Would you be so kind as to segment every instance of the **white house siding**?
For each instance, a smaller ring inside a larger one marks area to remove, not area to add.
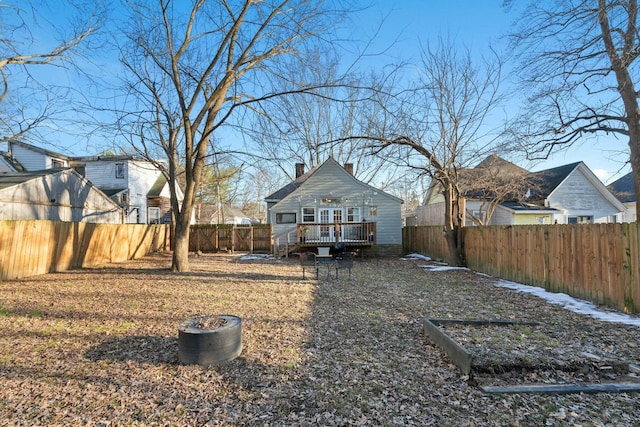
[[[490,220],[490,225],[514,225],[514,217],[513,212],[500,206],[497,206]]]
[[[625,207],[625,211],[619,216],[620,221],[623,222],[636,222],[636,202],[626,202],[628,203],[624,203]]]
[[[105,195],[71,170],[67,170],[38,177],[22,183],[0,190],[0,220],[53,220],[73,222],[110,223],[122,223],[122,210]]]
[[[128,205],[139,208],[138,222],[143,223],[147,223],[147,194],[161,173],[158,169],[148,162],[124,159],[120,160],[116,159],[107,159],[103,160],[88,160],[84,162],[85,164],[86,177],[95,185],[100,188],[113,190],[129,188],[129,200]],[[116,178],[116,164],[124,163],[124,178]],[[127,220],[135,222],[135,218],[132,216]]]
[[[318,216],[318,209],[322,207],[333,207],[338,208],[359,207],[361,212],[360,221],[366,220],[376,223],[376,243],[380,245],[400,245],[402,241],[401,201],[398,199],[359,181],[335,162],[326,162],[297,189],[269,209],[269,221],[273,226],[275,236],[297,226],[294,224],[276,224],[276,213],[283,213],[296,212],[296,223],[302,223],[302,207],[314,207],[316,211],[316,222],[320,222]],[[342,197],[342,203],[322,205],[322,197]],[[370,206],[375,206],[377,210],[377,217],[368,216]],[[343,213],[343,221],[346,222],[346,209]]]
[[[26,171],[35,171],[53,168],[53,159],[57,160],[61,162],[63,167],[68,167],[68,162],[66,159],[56,158],[41,152],[16,144],[11,144],[11,156],[23,166]]]
[[[554,216],[554,220],[557,220],[559,224],[563,224],[567,223],[569,217],[586,216],[591,216],[594,223],[604,223],[609,222],[611,216],[617,215],[621,212],[608,200],[603,195],[585,175],[581,172],[580,168],[576,168],[547,198],[547,206],[553,208],[560,210],[560,214]]]

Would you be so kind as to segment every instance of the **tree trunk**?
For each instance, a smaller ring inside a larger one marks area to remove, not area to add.
[[[444,185],[445,211],[445,239],[446,239],[449,251],[449,264],[455,266],[459,266],[463,265],[462,248],[462,234],[460,228],[460,219],[459,198],[454,190],[454,186],[449,182]]]
[[[190,269],[188,258],[189,240],[189,221],[184,219],[183,214],[178,214],[176,217],[176,221],[174,241],[174,248],[172,260],[172,272],[188,272]]]

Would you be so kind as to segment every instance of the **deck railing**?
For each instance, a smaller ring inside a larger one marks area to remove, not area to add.
[[[343,223],[310,223],[298,224],[297,231],[297,240],[301,245],[316,246],[324,244],[334,244],[342,242],[348,244],[368,244],[373,245],[376,241],[376,222],[351,222]]]

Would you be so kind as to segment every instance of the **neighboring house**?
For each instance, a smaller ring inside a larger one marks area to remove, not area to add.
[[[367,247],[376,246],[380,253],[400,253],[402,248],[402,227],[401,210],[402,200],[356,179],[353,175],[353,164],[346,164],[344,168],[332,158],[304,174],[304,164],[296,164],[296,179],[271,195],[265,198],[267,205],[267,222],[272,225],[276,242],[280,242],[293,232],[300,247],[323,247],[341,243],[350,248]]]
[[[217,205],[203,204],[197,208],[197,217],[198,215],[197,223],[202,224],[224,224],[247,225],[251,225],[253,222],[240,208],[226,205],[222,206],[222,209],[218,209]]]
[[[636,213],[636,193],[635,191],[632,172],[629,173],[620,178],[609,185],[608,188],[624,205],[626,209],[620,216],[620,222],[636,222],[637,218]]]
[[[143,159],[127,155],[114,155],[75,157],[67,156],[18,141],[9,141],[9,151],[3,156],[14,164],[14,170],[19,171],[18,166],[25,171],[30,171],[38,169],[48,169],[54,167],[71,167],[97,187],[125,210],[125,223],[171,223],[170,195],[168,184],[161,172],[153,163]],[[179,200],[183,195],[178,188]]]
[[[604,185],[582,161],[541,171],[528,173],[526,182],[530,185],[525,194],[521,191],[504,195],[486,225],[562,224],[581,223],[599,223],[616,222],[617,218],[626,208]],[[444,199],[438,186],[432,186],[427,196],[425,206],[419,208],[418,219],[419,225],[444,225]],[[478,218],[484,214],[483,209],[491,192],[483,192],[475,188],[471,191],[467,188],[461,188],[461,192],[466,196],[463,203],[465,211]],[[504,161],[505,175],[513,174],[514,170],[509,162]],[[467,220],[464,225],[474,225],[473,221]]]
[[[47,170],[13,173],[0,173],[0,220],[51,220],[75,222],[108,223],[122,223],[124,212],[117,204],[75,171],[69,168],[56,168]]]

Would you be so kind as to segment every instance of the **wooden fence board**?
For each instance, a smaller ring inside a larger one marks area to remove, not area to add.
[[[168,249],[168,241],[169,227],[165,225],[121,224],[100,224],[74,223],[55,221],[0,221],[0,280],[10,280],[50,272],[61,271],[84,266],[93,266],[105,263],[123,261],[131,258],[130,253],[135,257],[141,257],[152,251]]]
[[[622,311],[640,314],[640,228],[637,223],[625,224],[587,224],[469,227],[463,229],[464,247],[467,264],[472,269],[513,281],[534,286],[540,286],[552,292],[562,292]],[[403,232],[405,252],[418,252],[433,258],[446,258],[446,243],[442,237],[442,226],[404,227]]]

